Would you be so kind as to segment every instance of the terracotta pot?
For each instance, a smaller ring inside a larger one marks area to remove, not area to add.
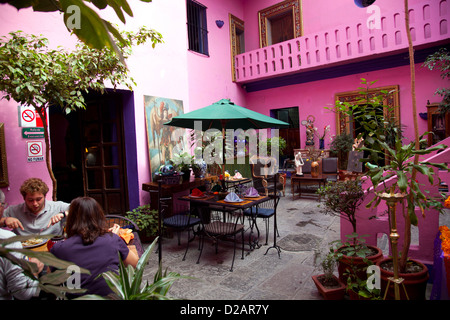
[[[352,269],[356,270],[356,274],[359,279],[363,280],[367,279],[366,269],[368,265],[363,258],[344,255],[340,260],[338,266],[339,278],[343,283],[347,283],[348,273],[353,272]],[[367,246],[377,253],[373,255],[366,258],[374,264],[383,259],[383,255],[382,250],[375,246],[371,246]]]
[[[399,273],[399,277],[404,279],[399,287],[400,297],[401,300],[425,300],[425,296],[427,284],[429,278],[429,274],[428,270],[426,266],[420,262],[416,260],[411,259],[408,261],[415,263],[423,269],[416,273]],[[388,278],[394,277],[394,273],[390,271],[383,269],[383,264],[387,263],[392,262],[392,258],[387,258],[380,260],[376,265],[380,267],[381,289],[381,297],[385,294],[388,281]],[[386,300],[395,300],[394,283],[391,281],[389,285],[389,288],[386,294]],[[406,290],[408,297],[406,297],[405,292],[406,288]],[[403,283],[405,287],[405,290],[402,285]]]
[[[324,275],[323,274],[321,275],[316,275],[312,276],[312,279],[316,286],[319,292],[324,298],[326,300],[342,300],[344,299],[346,286],[335,276],[332,277],[336,280],[338,286],[334,287],[330,287],[324,286],[320,280]]]

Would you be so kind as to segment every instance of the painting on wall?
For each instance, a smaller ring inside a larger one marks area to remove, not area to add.
[[[174,117],[184,113],[182,101],[168,98],[149,96],[144,96],[144,105],[146,122],[149,159],[152,179],[160,166],[168,163],[174,154],[189,151],[189,147],[190,143],[188,130],[171,126],[163,125]]]

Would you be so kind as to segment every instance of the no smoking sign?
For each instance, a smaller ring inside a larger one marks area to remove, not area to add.
[[[42,141],[27,141],[27,148],[28,162],[33,162],[42,161],[44,160],[43,151],[43,145]]]

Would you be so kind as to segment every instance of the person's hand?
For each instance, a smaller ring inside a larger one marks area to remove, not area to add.
[[[13,229],[21,228],[19,229],[24,230],[24,228],[21,222],[16,218],[11,217],[7,217],[4,222],[5,222],[6,227]]]
[[[114,226],[109,229],[109,231],[118,235],[119,234],[120,226],[118,224],[114,224]]]
[[[38,269],[39,270],[35,273],[33,274],[37,277],[42,270],[43,270],[44,266],[44,265],[41,261],[36,258],[29,258],[29,261],[35,263],[37,265]]]
[[[59,213],[51,217],[49,224],[48,223],[47,228],[50,227],[50,226],[55,224],[62,220],[65,216],[65,214],[63,213]]]

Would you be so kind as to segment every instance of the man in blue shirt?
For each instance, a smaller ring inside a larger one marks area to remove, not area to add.
[[[22,184],[20,191],[24,199],[24,203],[10,206],[4,210],[3,216],[0,220],[0,227],[8,227],[15,233],[19,235],[44,234],[52,234],[57,235],[62,233],[60,221],[67,216],[67,212],[70,204],[60,201],[52,201],[44,199],[49,189],[45,182],[38,178],[30,178]]]

